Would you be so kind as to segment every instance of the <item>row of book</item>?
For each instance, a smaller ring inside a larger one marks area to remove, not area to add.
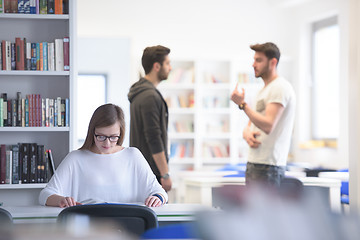
[[[170,96],[165,97],[165,100],[169,108],[193,108],[194,106],[194,94],[195,93],[191,92],[190,93],[186,95],[184,94],[178,94],[180,95],[173,94]]]
[[[208,118],[206,122],[205,123],[205,131],[208,133],[228,133],[230,130],[230,126],[229,119],[220,119]]]
[[[33,14],[68,14],[69,12],[68,0],[0,0],[0,13],[12,13]]]
[[[207,96],[203,98],[203,107],[206,108],[228,108],[229,106],[230,101],[230,97],[227,92],[227,95],[223,96]]]
[[[194,70],[193,68],[187,69],[179,68],[177,68],[171,71],[167,80],[167,82],[172,83],[194,83]]]
[[[194,147],[193,142],[189,141],[185,141],[187,142],[172,142],[170,146],[170,158],[192,158],[194,155]]]
[[[61,39],[55,39],[54,42],[43,42],[35,43],[27,42],[26,38],[15,37],[15,43],[7,40],[2,40],[0,44],[0,70],[27,70],[50,71],[70,71],[69,44],[69,37],[65,37]]]
[[[215,141],[211,142],[208,142],[203,144],[203,157],[208,158],[222,158],[229,157],[229,145],[227,145],[221,142]]]
[[[56,99],[48,98],[41,98],[41,94],[30,94],[26,95],[26,98],[22,98],[21,92],[17,92],[17,99],[7,99],[7,93],[2,93],[0,100],[0,127],[69,127],[69,99],[58,97]]]
[[[0,184],[16,184],[39,183],[46,183],[49,181],[55,170],[55,167],[51,149],[45,149],[44,145],[42,145],[35,143],[20,143],[11,145],[0,144]]]
[[[169,125],[169,132],[184,133],[190,133],[194,132],[194,125],[192,120],[176,120],[178,121],[173,121],[172,124]]]

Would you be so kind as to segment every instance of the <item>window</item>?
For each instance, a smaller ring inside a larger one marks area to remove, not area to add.
[[[339,67],[339,54],[340,50],[339,39],[339,27],[337,23],[337,17],[333,17],[313,24],[312,41],[312,109],[312,138],[316,140],[337,140],[339,133]]]
[[[78,77],[77,100],[77,130],[77,148],[81,147],[85,140],[90,119],[95,109],[101,105],[106,103],[106,75],[98,74],[79,74]]]

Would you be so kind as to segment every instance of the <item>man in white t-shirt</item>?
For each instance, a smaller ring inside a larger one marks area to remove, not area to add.
[[[250,48],[255,51],[253,66],[256,78],[261,77],[264,82],[264,86],[259,92],[256,97],[256,105],[254,110],[244,101],[245,97],[245,92],[243,88],[239,93],[237,85],[232,93],[231,100],[239,106],[249,118],[249,122],[243,132],[243,137],[250,147],[247,165],[246,176],[246,183],[260,182],[272,185],[279,186],[284,175],[287,158],[289,151],[294,123],[296,98],[294,91],[290,83],[278,75],[277,71],[277,67],[280,57],[280,52],[277,46],[273,43],[267,42],[268,43],[251,45]]]

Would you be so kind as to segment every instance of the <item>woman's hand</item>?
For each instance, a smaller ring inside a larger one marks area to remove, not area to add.
[[[46,205],[49,206],[61,207],[61,208],[73,206],[79,205],[83,205],[82,204],[76,201],[75,201],[73,197],[65,197],[58,195],[54,194],[54,195],[49,196],[46,202]]]
[[[149,207],[158,207],[162,205],[163,205],[163,203],[160,199],[159,197],[155,196],[149,196],[145,201],[145,205]]]

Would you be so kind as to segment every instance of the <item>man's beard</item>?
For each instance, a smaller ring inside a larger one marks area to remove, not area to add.
[[[168,78],[168,74],[163,71],[163,69],[161,69],[158,73],[158,79],[161,81],[166,80]]]

